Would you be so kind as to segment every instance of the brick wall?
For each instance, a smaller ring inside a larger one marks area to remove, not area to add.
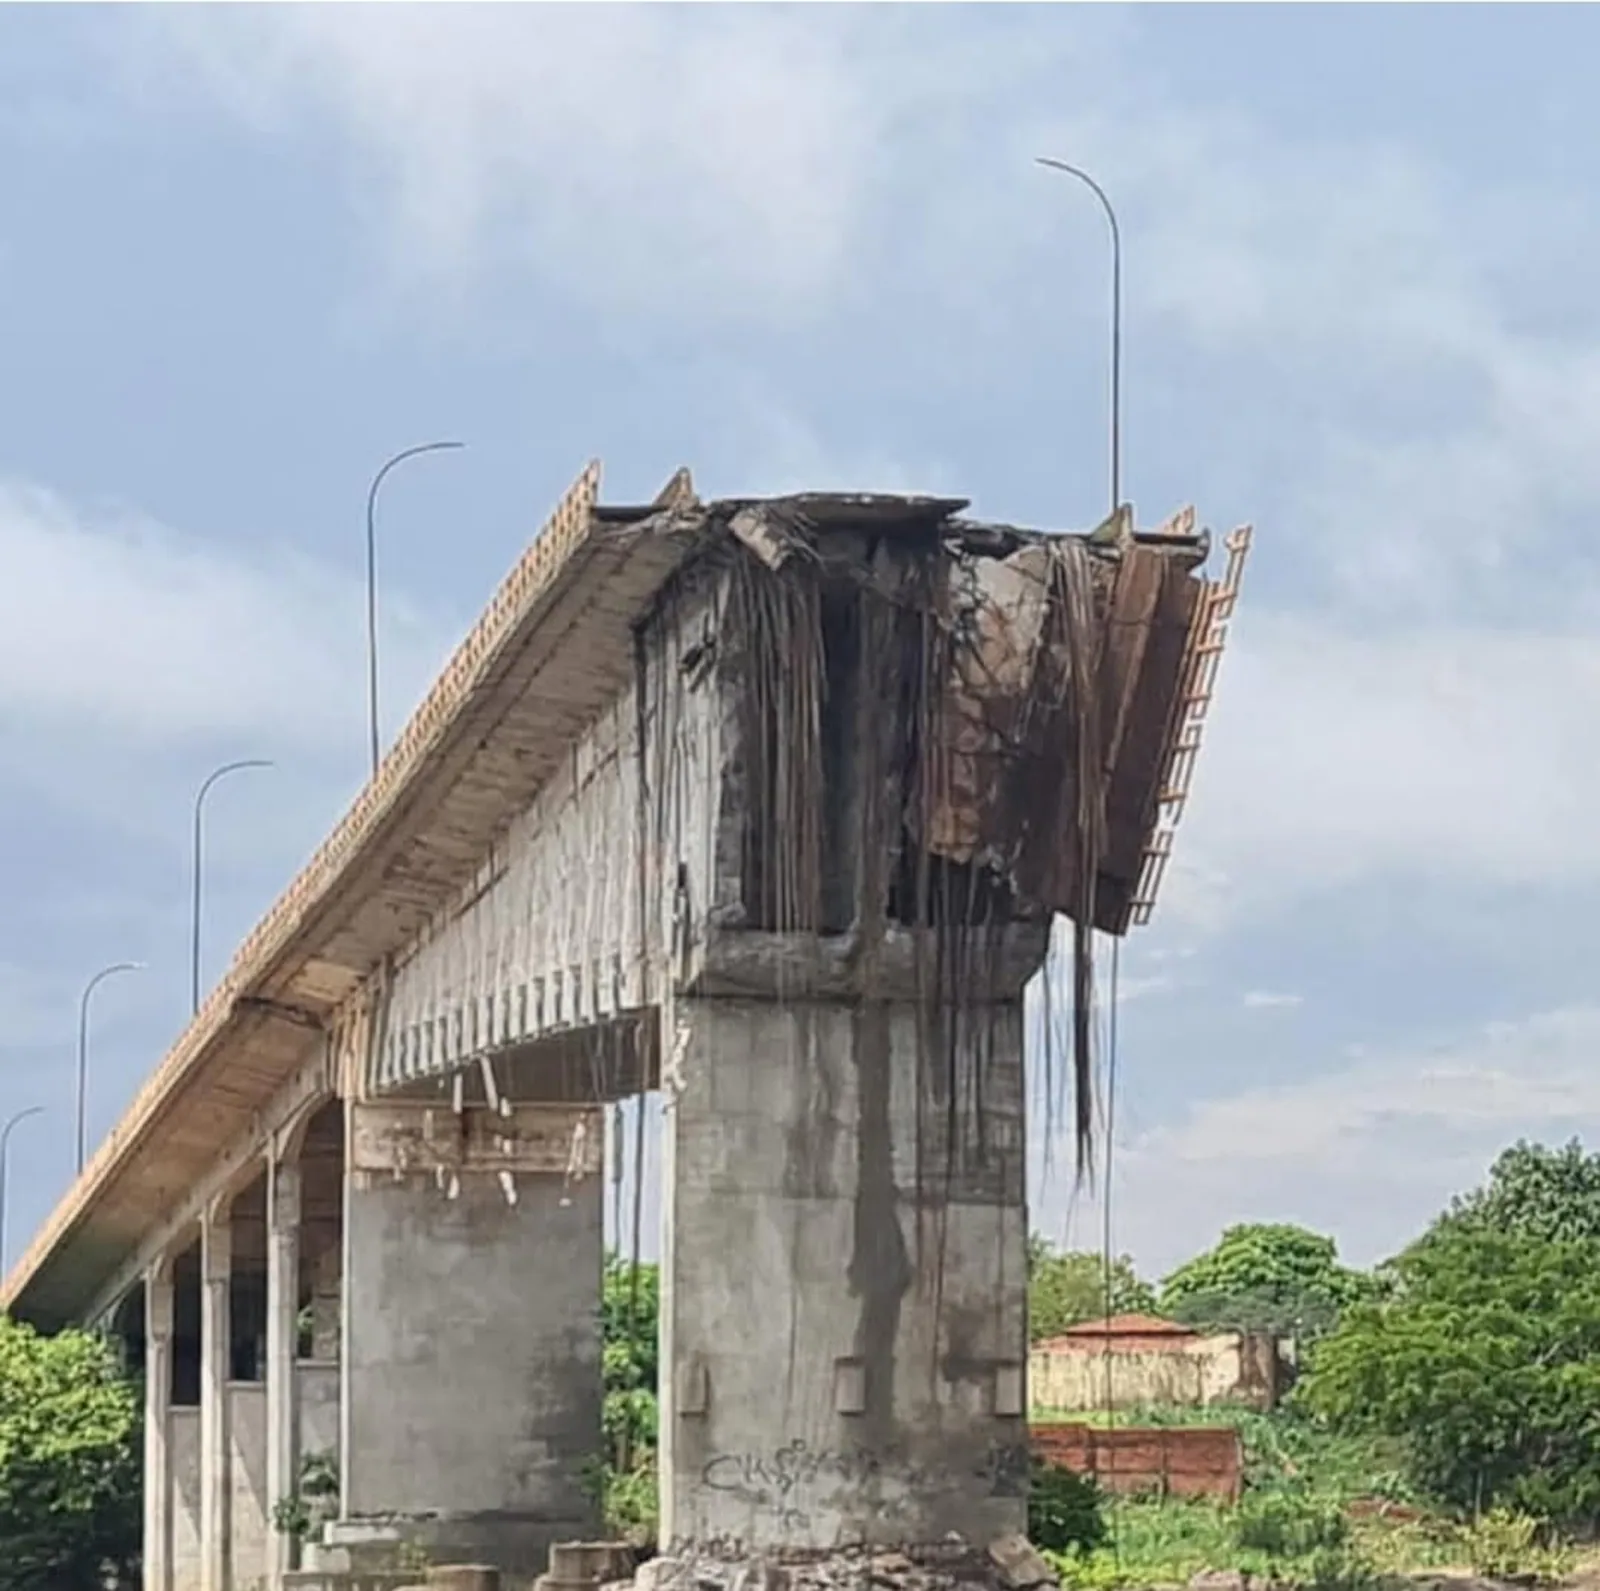
[[[1118,1427],[1107,1429],[1074,1423],[1040,1422],[1030,1425],[1032,1450],[1043,1460],[1094,1477],[1104,1490],[1121,1494],[1147,1493],[1237,1501],[1242,1483],[1242,1448],[1238,1432],[1230,1427]]]

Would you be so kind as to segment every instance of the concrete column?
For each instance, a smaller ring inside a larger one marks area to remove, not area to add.
[[[208,1207],[201,1220],[201,1343],[200,1347],[201,1535],[201,1591],[228,1591],[228,1530],[229,1526],[227,1396],[231,1351],[231,1284],[232,1262],[231,1201],[220,1200]]]
[[[268,1201],[266,1400],[267,1449],[266,1458],[267,1508],[271,1510],[294,1490],[297,1472],[296,1429],[296,1352],[298,1333],[299,1234],[301,1215],[301,1175],[298,1163],[274,1160],[269,1164]],[[292,1568],[292,1537],[273,1528],[269,1533],[269,1584],[275,1588],[282,1584],[282,1576]]]
[[[392,1102],[351,1104],[347,1160],[341,1469],[343,1514],[329,1538],[355,1551],[407,1539],[425,1546],[435,1563],[477,1563],[531,1579],[543,1570],[552,1541],[591,1537],[599,1522],[584,1476],[600,1449],[601,1390],[599,1300],[603,1246],[602,1118],[599,1109],[518,1105],[505,1114],[477,1105],[458,1118],[447,1106]]]
[[[977,1546],[1025,1526],[1027,1453],[1024,1399],[1026,1230],[1021,998],[940,1018],[909,1003],[694,999],[677,1004],[675,1047],[683,1060],[664,1096],[660,1537],[803,1549],[938,1542],[953,1530]]]
[[[171,1400],[174,1311],[174,1289],[170,1263],[165,1257],[145,1273],[145,1368],[143,1527],[142,1553],[143,1591],[170,1591],[172,1582],[171,1545],[172,1490],[169,1419]]]

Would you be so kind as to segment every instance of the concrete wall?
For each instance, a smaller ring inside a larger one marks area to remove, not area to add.
[[[999,1008],[986,1044],[961,1048],[962,1074],[983,1066],[984,1144],[965,1105],[946,1182],[946,1106],[919,1091],[918,1015],[910,1007],[687,1001],[676,1012],[688,1039],[664,1115],[663,1364],[677,1367],[663,1394],[662,1536],[825,1547],[859,1539],[877,1542],[936,1541],[951,1529],[979,1542],[1024,1526],[1027,1437],[1023,1415],[1025,1260],[1020,1004]],[[927,1072],[943,1075],[945,1055],[922,1054]]]
[[[201,1591],[200,1528],[200,1412],[197,1406],[172,1408],[169,1414],[169,1459],[172,1475],[172,1591]]]
[[[353,1174],[347,1193],[343,1480],[345,1520],[430,1519],[408,1534],[430,1545],[436,1561],[478,1561],[527,1574],[542,1569],[550,1541],[589,1535],[598,1525],[584,1482],[585,1468],[600,1450],[600,1297],[603,1179],[594,1174],[572,1185],[555,1176],[519,1178],[513,1207],[493,1176],[464,1175],[453,1199],[430,1177]]]
[[[340,1382],[339,1367],[336,1362],[301,1360],[296,1365],[297,1429],[297,1453],[302,1456],[314,1453],[337,1453],[339,1444],[339,1412]]]
[[[266,1494],[266,1421],[264,1384],[236,1382],[227,1387],[229,1454],[229,1512],[230,1572],[234,1591],[247,1591],[264,1584],[268,1571],[268,1533],[270,1529],[271,1501]]]
[[[1159,1350],[1101,1352],[1093,1346],[1037,1349],[1029,1357],[1029,1389],[1032,1406],[1039,1410],[1085,1412],[1107,1407],[1108,1373],[1112,1408],[1203,1407],[1226,1402],[1267,1409],[1277,1400],[1279,1377],[1275,1344],[1269,1339],[1232,1332],[1178,1342]]]

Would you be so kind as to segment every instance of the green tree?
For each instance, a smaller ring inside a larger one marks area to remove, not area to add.
[[[656,1443],[659,1289],[658,1267],[642,1261],[637,1267],[613,1253],[606,1256],[602,1290],[602,1339],[604,1404],[603,1425],[616,1462],[626,1468],[635,1453]]]
[[[1485,1186],[1455,1200],[1436,1229],[1468,1224],[1540,1239],[1600,1242],[1600,1154],[1587,1154],[1578,1138],[1557,1149],[1521,1140],[1502,1153],[1491,1168]]]
[[[98,1591],[110,1570],[125,1571],[138,1554],[141,1504],[137,1389],[122,1375],[115,1353],[102,1338],[74,1330],[48,1337],[0,1316],[0,1591]]]
[[[638,1266],[609,1252],[604,1267],[602,1297],[603,1428],[607,1446],[597,1475],[607,1527],[618,1533],[646,1539],[653,1533],[657,1499],[655,1455],[657,1437],[659,1277],[657,1265],[641,1262]]]
[[[1396,1287],[1390,1298],[1354,1303],[1318,1350],[1299,1395],[1312,1412],[1344,1429],[1370,1431],[1402,1439],[1413,1481],[1442,1500],[1474,1511],[1505,1504],[1569,1525],[1595,1526],[1600,1518],[1600,1244],[1529,1236],[1447,1217],[1392,1264]]]
[[[1162,1312],[1187,1324],[1228,1329],[1269,1331],[1312,1339],[1332,1328],[1342,1309],[1374,1292],[1373,1279],[1340,1264],[1334,1240],[1292,1224],[1259,1223],[1230,1226],[1215,1246],[1177,1268],[1163,1282],[1159,1298]]]
[[[1107,1312],[1107,1276],[1102,1256],[1080,1251],[1057,1251],[1042,1235],[1031,1235],[1028,1250],[1028,1298],[1030,1338],[1036,1342],[1052,1337],[1079,1323],[1104,1317]],[[1114,1259],[1110,1274],[1110,1314],[1151,1312],[1156,1305],[1154,1290],[1137,1276],[1130,1258],[1123,1256]]]

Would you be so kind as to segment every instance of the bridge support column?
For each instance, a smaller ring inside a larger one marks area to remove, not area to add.
[[[272,1159],[268,1171],[266,1374],[266,1495],[269,1510],[295,1491],[297,1480],[296,1389],[301,1201],[301,1172],[297,1161]],[[292,1536],[271,1528],[268,1540],[269,1585],[276,1590],[291,1567]]]
[[[142,1581],[143,1591],[171,1591],[172,1486],[169,1429],[173,1369],[174,1289],[170,1258],[164,1257],[147,1270],[144,1281],[145,1320]]]
[[[1021,999],[932,1017],[912,1003],[700,999],[679,1002],[664,1093],[662,1303],[661,1540],[739,1542],[756,1549],[940,1542],[952,1530],[978,1546],[1025,1525],[1027,1455],[1024,1397],[1026,1232]]]
[[[505,1111],[388,1101],[350,1105],[345,1226],[345,1331],[342,1367],[342,1510],[328,1537],[357,1563],[365,1550],[388,1554],[398,1541],[418,1542],[436,1563],[475,1562],[531,1578],[542,1570],[552,1541],[590,1536],[597,1526],[597,1507],[585,1483],[601,1442],[600,1291],[603,1250],[602,1118],[599,1109],[514,1105]]]
[[[229,1545],[228,1386],[231,1352],[231,1307],[232,1251],[231,1201],[222,1199],[206,1208],[201,1223],[200,1458],[200,1554],[202,1591],[229,1591]]]

